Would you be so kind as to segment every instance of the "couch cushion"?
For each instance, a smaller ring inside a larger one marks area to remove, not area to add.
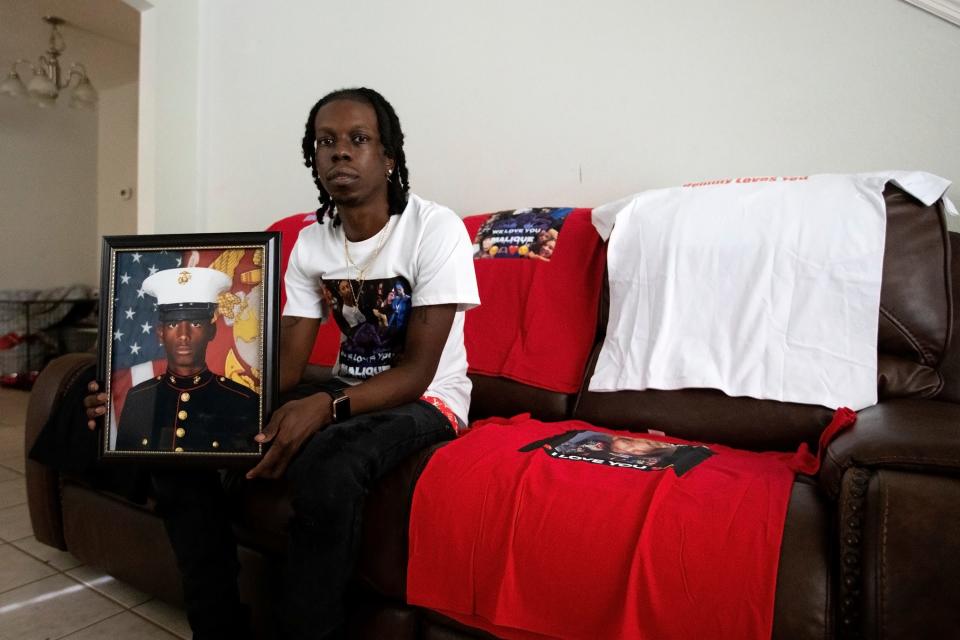
[[[464,334],[470,373],[509,379],[532,386],[562,393],[576,393],[597,331],[599,291],[604,265],[605,246],[591,223],[591,213],[589,209],[540,208],[501,212],[496,214],[471,216],[464,220],[468,232],[474,239],[474,263],[482,305],[466,315]],[[540,256],[535,249],[542,244],[541,237],[556,248],[547,256]]]
[[[138,507],[128,502],[78,484],[65,482],[62,495],[64,531],[67,547],[71,553],[87,564],[95,565],[107,573],[137,588],[168,602],[182,602],[182,591],[175,557],[161,520],[151,509]]]
[[[878,390],[880,399],[902,397],[932,397],[941,391],[943,383],[937,369],[946,352],[953,323],[950,267],[950,245],[942,204],[938,203],[928,207],[890,183],[884,193],[887,207],[887,224],[878,338]]]
[[[878,348],[880,352],[929,366],[936,366],[944,353],[951,324],[950,308],[949,241],[940,202],[927,207],[894,185],[888,185],[884,192],[887,208],[887,227],[881,296],[881,315],[879,325]]]
[[[507,417],[523,413],[531,413],[532,417],[545,421],[555,421],[568,418],[574,395],[542,389],[504,378],[473,374],[469,375],[473,386],[471,396],[470,421],[494,416]]]
[[[794,483],[784,528],[777,582],[772,639],[789,640],[830,637],[832,622],[830,614],[830,586],[832,582],[830,571],[830,540],[826,534],[830,526],[830,511],[816,485],[801,476]]]
[[[665,390],[598,392],[583,391],[577,399],[573,412],[573,418],[605,427],[638,431],[653,429],[665,432],[667,436],[708,443],[721,443],[728,446],[752,450],[794,450],[801,441],[815,446],[821,433],[831,420],[833,412],[823,407],[741,397],[731,397],[718,390],[709,389]],[[587,381],[592,373],[599,349],[598,345],[587,371]]]
[[[602,443],[603,434],[585,432],[581,422],[545,423],[517,420],[492,422],[437,451],[420,479],[411,515],[408,602],[445,611],[462,621],[498,633],[493,624],[554,635],[560,628],[612,638],[645,617],[650,629],[676,627],[676,620],[663,612],[655,616],[643,604],[626,608],[624,616],[594,617],[608,603],[643,594],[669,599],[675,595],[711,604],[680,626],[688,630],[710,628],[719,618],[705,611],[718,607],[716,585],[725,583],[727,604],[733,606],[736,592],[758,606],[728,619],[724,629],[771,629],[777,564],[782,550],[780,539],[794,486],[794,475],[784,466],[787,456],[754,455],[717,446],[703,458],[703,447],[671,446],[669,457],[627,457],[623,451],[610,459],[608,447],[600,453],[588,443]],[[805,524],[802,536],[826,542],[813,525]],[[556,588],[538,591],[537,583],[548,573]],[[589,598],[581,588],[587,575],[594,576]],[[578,545],[593,550],[584,556],[566,553]],[[663,464],[673,464],[673,471],[647,473]],[[627,558],[639,572],[623,572]],[[731,541],[750,539],[750,545],[731,546]],[[688,581],[677,577],[685,571],[697,577]],[[437,528],[438,518],[456,524]],[[825,598],[825,579],[817,591]],[[718,497],[738,495],[732,503]],[[569,607],[558,614],[558,601]],[[676,614],[683,604],[668,609]]]
[[[881,299],[878,345],[878,393],[880,400],[905,397],[929,398],[943,392],[944,384],[938,365],[944,356],[953,324],[949,242],[941,203],[928,207],[890,183],[884,191],[888,219]],[[672,436],[757,450],[790,450],[802,441],[814,445],[832,413],[823,407],[729,396],[712,389],[621,391],[609,393],[582,392],[575,403],[574,417],[599,425],[633,430],[660,429]],[[944,362],[944,371],[954,372],[950,380],[960,389],[960,354]],[[609,312],[609,294],[605,285],[601,302],[601,318]],[[587,368],[584,389],[592,375],[596,352]],[[949,390],[947,399],[960,400],[960,390]],[[960,246],[960,235],[955,241]]]
[[[938,372],[943,379],[943,386],[937,399],[955,402],[960,402],[960,336],[957,335],[959,322],[953,321],[949,345]],[[960,318],[960,233],[952,232],[949,235],[949,245],[951,257],[950,262],[951,269],[952,319]]]

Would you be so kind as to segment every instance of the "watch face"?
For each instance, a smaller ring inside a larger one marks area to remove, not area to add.
[[[335,399],[332,404],[333,419],[337,422],[351,418],[350,417],[350,401],[348,396],[342,396]]]

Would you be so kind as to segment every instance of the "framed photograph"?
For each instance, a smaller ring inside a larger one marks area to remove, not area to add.
[[[208,462],[215,465],[254,464],[262,455],[262,446],[253,439],[266,425],[276,397],[279,234],[274,232],[200,234],[104,237],[102,250],[99,378],[104,382],[108,400],[100,451],[102,460],[150,460]]]

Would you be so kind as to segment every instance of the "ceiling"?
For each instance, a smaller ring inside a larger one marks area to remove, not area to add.
[[[20,19],[27,18],[39,19],[47,15],[54,15],[64,19],[69,23],[62,28],[66,35],[72,30],[77,30],[132,46],[139,46],[139,12],[122,0],[0,0],[0,21],[7,17]]]
[[[136,79],[138,74],[140,15],[138,11],[122,0],[0,0],[0,73],[5,76],[10,63],[21,57],[33,61],[46,50],[50,29],[40,18],[49,14],[62,18],[67,22],[60,29],[66,43],[66,48],[61,61],[67,65],[73,62],[81,62],[86,66],[95,85],[99,88],[119,85]],[[20,67],[21,75],[26,68]]]

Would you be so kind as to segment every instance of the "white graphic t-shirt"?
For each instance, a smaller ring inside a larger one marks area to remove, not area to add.
[[[440,397],[465,423],[468,413],[471,384],[466,374],[467,364],[463,335],[465,311],[479,304],[470,240],[462,222],[451,210],[411,194],[403,214],[391,216],[381,232],[361,242],[347,242],[350,263],[345,252],[343,226],[333,226],[330,220],[303,228],[292,251],[285,277],[287,300],[282,315],[328,319],[331,314],[341,330],[341,343],[334,374],[350,383],[360,382],[388,369],[402,358],[411,307],[457,303],[457,312],[438,365],[437,371],[425,394]],[[357,266],[365,270],[364,282],[360,283]]]

